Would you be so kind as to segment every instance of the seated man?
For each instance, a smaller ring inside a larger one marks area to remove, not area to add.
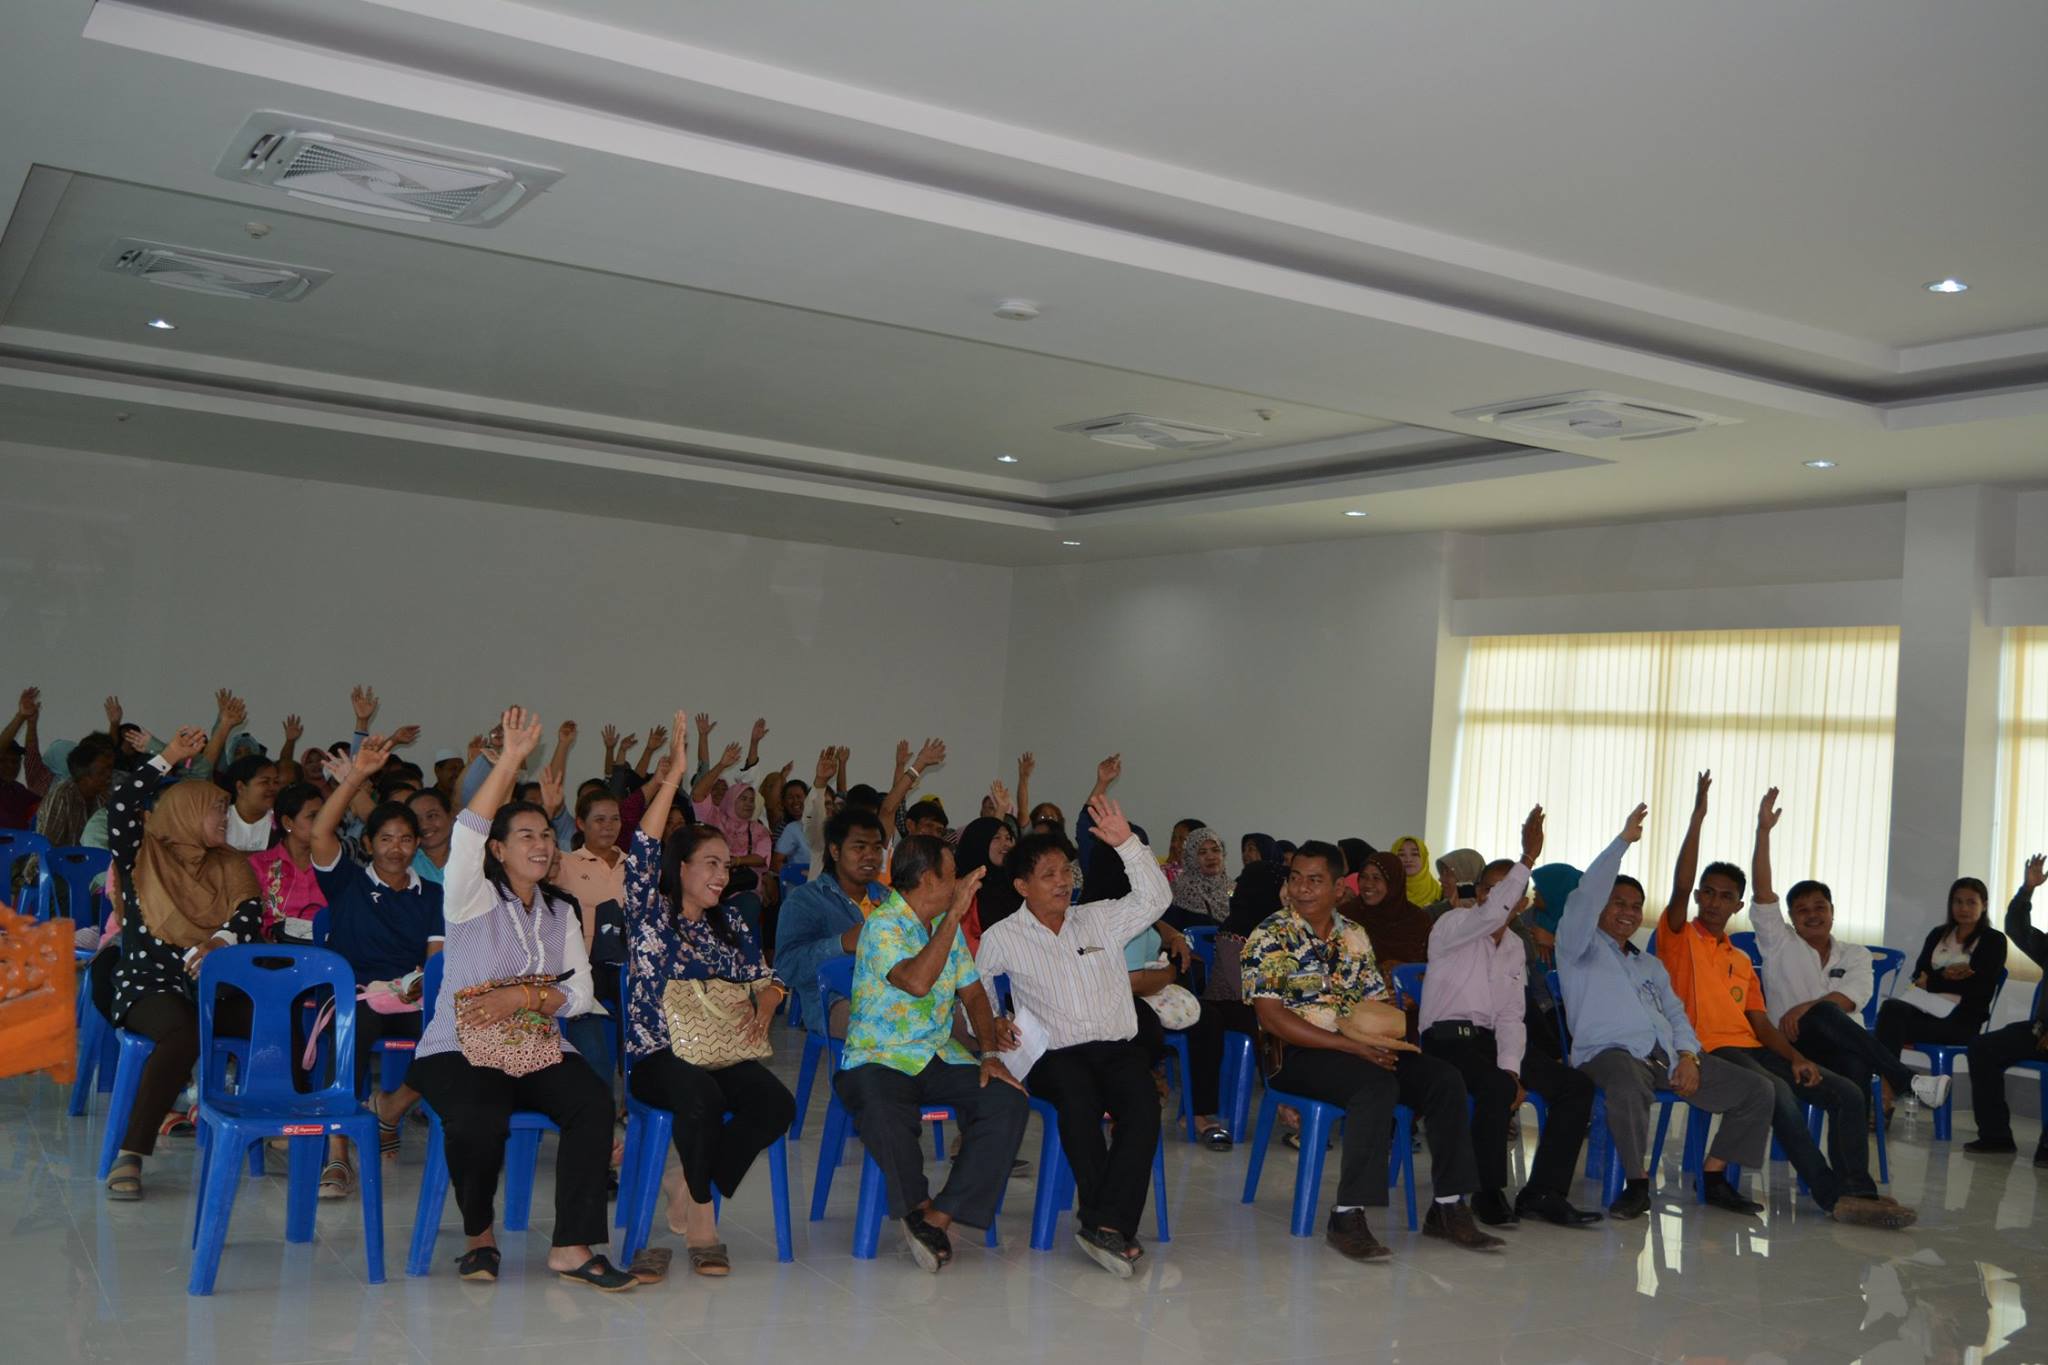
[[[890,1215],[903,1221],[911,1254],[923,1269],[936,1274],[953,1256],[946,1229],[956,1220],[985,1229],[993,1219],[1030,1113],[1025,1091],[997,1055],[1016,1046],[1015,1029],[1005,1020],[999,1025],[958,929],[982,879],[981,871],[956,881],[954,853],[935,837],[912,834],[899,843],[891,863],[893,890],[869,916],[859,936],[846,1045],[834,1085],[885,1179]],[[923,1172],[922,1110],[938,1104],[954,1108],[962,1137],[945,1186],[933,1199]],[[976,1037],[991,1042],[978,1065],[951,1032],[956,997],[965,1007]]]
[[[2022,1060],[2048,1061],[2048,992],[2037,991],[2032,1018],[1981,1034],[1969,1047],[1968,1056],[1978,1137],[1964,1146],[1967,1153],[1982,1155],[2014,1153],[2017,1149],[2010,1126],[2010,1111],[2005,1094],[2005,1069]],[[2038,964],[2048,968],[2048,933],[2031,924],[2031,896],[2048,878],[2048,860],[2037,854],[2026,863],[2023,884],[2007,907],[2004,929],[2008,940]],[[2035,1167],[2048,1168],[2048,1127],[2044,1131],[2032,1159]]]
[[[1524,945],[1508,929],[1527,902],[1528,876],[1544,844],[1544,814],[1537,806],[1522,826],[1522,859],[1486,864],[1474,888],[1482,898],[1476,906],[1448,909],[1432,926],[1420,1012],[1420,1041],[1425,1054],[1448,1062],[1459,1070],[1474,1103],[1469,1128],[1480,1187],[1471,1204],[1480,1222],[1512,1226],[1523,1216],[1541,1217],[1563,1227],[1600,1221],[1601,1214],[1576,1210],[1567,1200],[1578,1152],[1590,1125],[1593,1082],[1539,1049],[1529,1047],[1524,1019],[1526,975]],[[1547,1116],[1528,1181],[1511,1206],[1506,1198],[1509,1122],[1526,1098],[1525,1086],[1545,1098]]]
[[[1821,1069],[1792,1045],[1773,1022],[1748,955],[1728,941],[1724,926],[1742,906],[1747,881],[1740,869],[1724,862],[1712,863],[1700,874],[1696,914],[1688,917],[1686,897],[1706,809],[1710,777],[1702,774],[1693,819],[1679,854],[1675,891],[1661,919],[1657,949],[1677,994],[1708,1056],[1736,1064],[1768,1079],[1773,1091],[1772,1133],[1819,1206],[1840,1222],[1895,1229],[1911,1225],[1916,1214],[1879,1193],[1868,1169],[1868,1092],[1840,1075]],[[1817,1104],[1829,1117],[1830,1159],[1823,1157],[1806,1124],[1804,1104]],[[1767,799],[1758,827],[1777,818]]]
[[[1571,1038],[1571,1064],[1586,1073],[1605,1094],[1607,1122],[1627,1184],[1607,1211],[1615,1220],[1641,1217],[1650,1207],[1648,1158],[1651,1107],[1657,1090],[1668,1088],[1696,1109],[1723,1116],[1704,1162],[1704,1192],[1707,1203],[1749,1215],[1761,1207],[1741,1196],[1725,1177],[1728,1164],[1757,1166],[1767,1158],[1773,1096],[1769,1080],[1721,1058],[1700,1056],[1699,1042],[1661,964],[1630,943],[1643,918],[1644,893],[1640,882],[1617,871],[1627,848],[1641,838],[1647,806],[1636,807],[1619,836],[1597,858],[1564,903],[1558,922],[1555,952]]]
[[[1781,813],[1775,809],[1777,790],[1772,788],[1760,810],[1752,866],[1751,919],[1762,964],[1763,994],[1783,1036],[1823,1069],[1848,1078],[1867,1097],[1872,1077],[1880,1074],[1893,1094],[1910,1092],[1924,1104],[1937,1108],[1949,1097],[1950,1077],[1920,1074],[1903,1064],[1864,1027],[1860,1013],[1873,992],[1873,966],[1870,951],[1860,944],[1837,941],[1832,936],[1834,913],[1830,888],[1817,880],[1800,880],[1788,893],[1790,924],[1774,893],[1769,836]]]
[[[836,1019],[822,1020],[817,980],[819,968],[827,961],[853,953],[866,917],[886,897],[887,889],[879,884],[885,840],[881,820],[874,811],[850,804],[827,822],[824,832],[824,862],[818,876],[791,892],[783,902],[777,923],[774,962],[778,977],[788,983],[795,994],[807,1027],[826,1027],[831,1036],[844,1037],[845,1020],[840,1006],[835,1006]]]
[[[1120,899],[1072,904],[1072,848],[1060,834],[1033,832],[1018,843],[1010,858],[1010,873],[1023,907],[983,933],[976,966],[983,979],[1006,975],[1021,1030],[1043,1038],[1044,1050],[1024,1077],[1031,1094],[1052,1104],[1077,1193],[1077,1243],[1097,1264],[1126,1279],[1145,1253],[1136,1238],[1161,1127],[1158,1098],[1139,1033],[1123,950],[1128,941],[1156,923],[1171,905],[1170,888],[1148,848],[1136,837],[1116,803],[1100,795],[1091,804],[1098,838],[1119,852],[1133,891]],[[1168,949],[1187,955],[1185,939],[1174,932]],[[1102,1133],[1105,1113],[1113,1125],[1107,1143]]]
[[[1498,1250],[1504,1243],[1478,1229],[1464,1198],[1479,1187],[1466,1113],[1466,1091],[1455,1067],[1402,1041],[1407,1019],[1378,970],[1365,929],[1335,911],[1345,864],[1341,849],[1319,840],[1302,843],[1290,862],[1285,905],[1248,935],[1242,950],[1242,988],[1263,1030],[1285,1046],[1284,1062],[1271,1079],[1273,1089],[1341,1106],[1347,1112],[1338,1190],[1325,1238],[1340,1253],[1357,1260],[1380,1260],[1391,1254],[1369,1228],[1366,1209],[1387,1207],[1391,1130],[1396,1103],[1408,1104],[1422,1122],[1430,1145],[1434,1196],[1422,1231],[1472,1250]]]

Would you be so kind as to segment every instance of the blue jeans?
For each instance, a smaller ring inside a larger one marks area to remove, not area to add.
[[[1841,1195],[1874,1196],[1877,1190],[1868,1168],[1868,1092],[1841,1076],[1822,1068],[1820,1083],[1811,1087],[1795,1085],[1790,1062],[1763,1048],[1718,1048],[1711,1054],[1764,1075],[1772,1081],[1774,1096],[1772,1131],[1789,1161],[1823,1210],[1831,1211]],[[1817,1104],[1828,1116],[1830,1158],[1824,1158],[1810,1136],[1803,1107],[1807,1103]]]

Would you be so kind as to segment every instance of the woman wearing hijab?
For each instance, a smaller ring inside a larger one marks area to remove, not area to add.
[[[1358,876],[1367,862],[1377,851],[1370,843],[1362,838],[1351,837],[1338,840],[1338,846],[1344,855],[1346,863],[1346,873],[1342,884],[1355,895],[1357,891]]]
[[[1555,934],[1564,906],[1582,878],[1581,870],[1565,863],[1553,863],[1535,869],[1530,878],[1533,896],[1532,907],[1518,921],[1527,928],[1527,939],[1534,955],[1547,970],[1554,960]]]
[[[1339,903],[1338,911],[1365,928],[1382,974],[1390,976],[1394,966],[1427,961],[1432,922],[1428,914],[1410,900],[1406,887],[1413,882],[1403,876],[1403,863],[1395,853],[1374,853],[1359,874],[1359,896]]]
[[[1418,907],[1429,906],[1447,897],[1450,891],[1440,883],[1433,871],[1428,846],[1417,836],[1404,836],[1396,840],[1390,851],[1397,860],[1404,880],[1407,900]]]
[[[1174,903],[1168,914],[1169,921],[1184,930],[1196,926],[1220,926],[1229,915],[1231,882],[1227,874],[1225,846],[1214,830],[1201,826],[1190,832],[1185,839],[1177,872],[1173,879]]]
[[[984,870],[984,880],[960,925],[970,953],[977,951],[983,929],[1016,909],[1017,898],[1013,887],[1008,886],[1009,879],[1000,874],[1017,839],[1009,823],[997,816],[985,816],[972,821],[962,830],[955,852],[956,877],[965,879],[978,870]],[[984,920],[984,907],[990,912],[1001,911],[996,919]],[[998,894],[998,883],[1003,883],[1007,898]]]
[[[167,1114],[189,1080],[200,1050],[195,981],[203,958],[223,943],[251,943],[260,937],[262,910],[259,886],[246,854],[227,846],[228,794],[209,780],[170,781],[173,771],[206,747],[206,732],[187,726],[145,768],[116,774],[110,792],[109,835],[122,902],[122,956],[114,974],[114,1019],[120,1027],[154,1040],[106,1188],[110,1200],[131,1201],[142,1198],[141,1171]],[[230,995],[217,1012],[217,1029],[228,1036],[247,1032],[247,999]],[[154,809],[144,810],[152,794],[157,794]]]
[[[1461,848],[1452,851],[1437,860],[1436,867],[1442,893],[1440,899],[1423,907],[1433,921],[1450,909],[1477,905],[1477,897],[1472,893],[1486,866],[1486,859],[1474,849]]]
[[[726,890],[726,899],[740,913],[759,942],[774,943],[775,924],[765,916],[762,886],[774,848],[774,838],[766,824],[756,818],[758,796],[752,785],[733,782],[715,804],[697,802],[697,812],[720,831],[732,856],[729,866],[731,880]]]
[[[1257,862],[1274,863],[1278,861],[1278,842],[1268,834],[1256,832],[1246,834],[1241,841],[1241,865],[1247,867]]]

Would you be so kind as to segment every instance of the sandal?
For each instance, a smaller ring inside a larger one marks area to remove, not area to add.
[[[557,1270],[558,1277],[567,1281],[581,1283],[607,1293],[620,1292],[636,1288],[640,1282],[634,1275],[613,1267],[602,1255],[594,1255],[580,1266],[572,1270]]]
[[[346,1159],[335,1159],[327,1162],[322,1168],[317,1196],[322,1200],[343,1199],[353,1192],[355,1181],[355,1170]]]
[[[673,1254],[670,1248],[647,1248],[640,1251],[633,1259],[627,1271],[642,1284],[659,1283],[665,1279],[671,1266]]]
[[[139,1156],[123,1155],[118,1157],[111,1169],[105,1186],[107,1198],[111,1201],[122,1202],[132,1202],[142,1200],[143,1194],[141,1179],[142,1160]]]
[[[470,1281],[495,1281],[498,1277],[500,1262],[500,1251],[494,1246],[479,1246],[468,1251],[456,1260],[458,1277]]]
[[[158,1137],[168,1137],[190,1134],[196,1131],[197,1107],[184,1111],[174,1111],[167,1115],[160,1125]]]
[[[1228,1129],[1219,1124],[1213,1124],[1204,1128],[1198,1138],[1209,1150],[1217,1152],[1227,1152],[1233,1149],[1233,1140]]]
[[[706,1245],[685,1247],[692,1271],[701,1276],[716,1278],[730,1275],[729,1251],[723,1242]]]

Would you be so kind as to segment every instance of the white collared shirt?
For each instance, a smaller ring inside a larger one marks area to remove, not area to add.
[[[1157,921],[1171,905],[1171,889],[1149,849],[1133,834],[1117,847],[1133,889],[1127,897],[1073,906],[1067,913],[1060,932],[1055,935],[1025,905],[984,933],[975,961],[981,977],[1008,976],[1012,1000],[1045,1026],[1048,1050],[1090,1042],[1128,1040],[1137,1034],[1137,1021],[1123,946]]]
[[[1786,917],[1780,900],[1752,902],[1750,915],[1763,965],[1760,973],[1766,1004],[1775,1023],[1791,1008],[1837,992],[1854,1002],[1853,1014],[1864,1006],[1873,992],[1873,961],[1868,947],[1832,938],[1826,960],[1794,931]]]

